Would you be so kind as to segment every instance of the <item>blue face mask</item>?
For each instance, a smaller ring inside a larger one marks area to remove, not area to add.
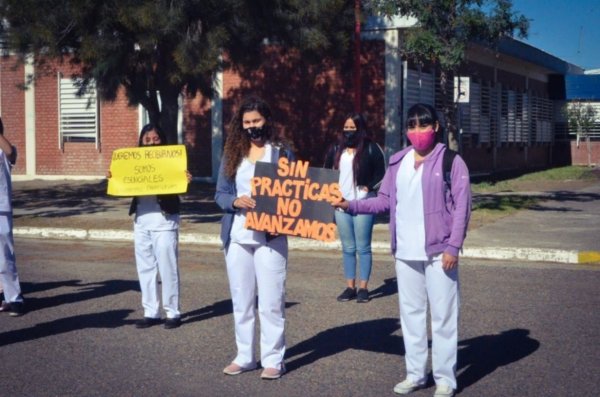
[[[264,140],[264,139],[267,135],[268,130],[267,129],[266,125],[261,126],[263,127],[252,127],[244,129],[244,130],[248,135],[250,139],[255,141],[260,140]]]

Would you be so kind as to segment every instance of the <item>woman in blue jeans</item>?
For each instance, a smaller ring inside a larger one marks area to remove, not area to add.
[[[347,200],[358,200],[374,196],[377,187],[385,172],[385,162],[382,150],[370,137],[364,117],[358,113],[351,113],[346,116],[339,141],[327,152],[324,167],[338,169],[340,173],[339,183],[343,198]],[[372,261],[371,241],[374,221],[374,215],[369,214],[351,215],[344,212],[335,211],[335,219],[342,245],[344,274],[346,281],[346,287],[336,300],[343,302],[351,300],[356,298],[359,303],[369,302],[368,283],[371,273]],[[359,267],[359,273],[358,292],[356,288],[356,274],[357,256]]]

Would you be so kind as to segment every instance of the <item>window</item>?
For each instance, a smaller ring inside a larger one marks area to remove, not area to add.
[[[479,141],[483,143],[488,143],[492,140],[491,135],[492,128],[491,121],[492,92],[492,89],[489,82],[482,82],[481,87],[481,103],[480,126]]]
[[[183,95],[179,95],[178,100],[177,130],[177,143],[183,142],[183,115],[184,99]],[[150,118],[147,110],[140,104],[138,107],[138,118],[139,126],[138,131],[140,131],[146,124],[150,123]],[[157,92],[157,97],[159,109],[161,109],[162,105],[161,98],[159,92]]]
[[[96,142],[96,148],[99,148],[99,140],[97,91],[94,83],[90,84],[86,93],[82,95],[78,95],[79,86],[78,81],[70,78],[63,78],[59,73],[59,145],[62,150],[64,142]]]
[[[553,132],[552,128],[553,112],[552,101],[546,98],[535,96],[531,96],[532,140],[539,143],[551,142]]]
[[[424,103],[432,105],[434,104],[435,83],[433,74],[411,69],[407,69],[406,90],[406,109],[417,103]]]

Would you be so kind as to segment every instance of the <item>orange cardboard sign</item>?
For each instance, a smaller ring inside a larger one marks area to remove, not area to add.
[[[330,203],[333,199],[338,200],[342,198],[338,182],[340,173],[336,170],[309,167],[309,162],[300,161],[290,162],[287,158],[281,157],[277,164],[261,162],[256,163],[255,174],[251,181],[252,196],[256,201],[256,209],[247,212],[245,227],[249,229],[268,232],[274,234],[282,234],[324,241],[334,241],[335,235],[334,210]]]

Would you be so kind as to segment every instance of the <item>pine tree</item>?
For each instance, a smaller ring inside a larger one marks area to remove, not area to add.
[[[7,48],[20,55],[22,61],[33,59],[37,74],[49,69],[53,61],[68,62],[79,66],[81,71],[72,77],[80,78],[80,92],[84,93],[93,81],[102,100],[114,100],[122,86],[131,105],[141,104],[148,112],[151,121],[163,129],[171,142],[175,142],[178,98],[181,93],[212,95],[212,78],[215,72],[223,68],[260,64],[260,49],[266,43],[297,47],[310,59],[318,59],[325,53],[343,55],[347,48],[353,21],[352,2],[347,0],[130,0],[46,0],[1,0],[0,5],[0,18]]]

